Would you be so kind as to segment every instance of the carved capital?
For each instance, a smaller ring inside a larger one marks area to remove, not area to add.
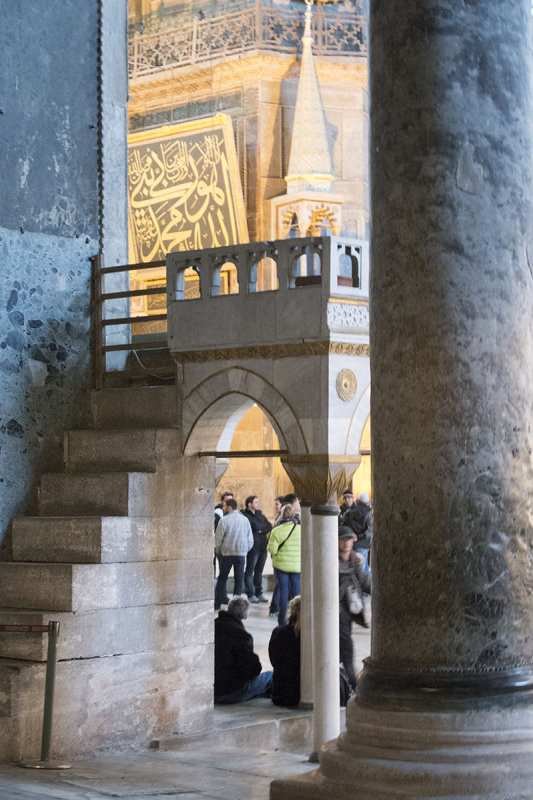
[[[311,454],[282,457],[282,463],[294,486],[295,492],[304,504],[321,505],[336,505],[337,501],[353,476],[361,461],[361,455],[347,456],[339,456],[323,454]]]

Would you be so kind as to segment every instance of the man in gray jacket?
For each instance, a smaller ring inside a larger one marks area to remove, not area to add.
[[[244,571],[246,555],[254,544],[251,526],[247,518],[237,511],[237,502],[232,498],[227,498],[223,504],[224,515],[218,524],[215,533],[215,552],[219,558],[219,575],[217,579],[215,590],[215,611],[220,608],[226,597],[226,582],[232,567],[234,576],[234,596],[242,595]]]

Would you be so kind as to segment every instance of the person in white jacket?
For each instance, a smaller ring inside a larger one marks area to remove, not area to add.
[[[226,597],[226,583],[230,572],[233,566],[234,584],[234,596],[242,595],[246,555],[253,546],[253,536],[251,527],[247,518],[237,510],[237,502],[232,498],[227,498],[224,502],[224,515],[218,524],[215,533],[215,552],[219,559],[219,574],[215,588],[215,610],[219,610]]]

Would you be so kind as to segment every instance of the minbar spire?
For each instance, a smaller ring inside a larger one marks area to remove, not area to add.
[[[328,146],[324,115],[312,51],[311,21],[313,0],[305,0],[307,6],[305,14],[305,28],[302,40],[303,46],[299,81],[292,135],[292,139],[288,173],[286,178],[288,194],[310,190],[315,191],[332,192],[334,179]]]

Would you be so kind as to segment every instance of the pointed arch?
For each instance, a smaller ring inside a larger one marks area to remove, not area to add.
[[[292,454],[304,454],[308,452],[307,444],[300,424],[293,410],[277,389],[260,375],[250,370],[240,367],[229,367],[219,371],[200,382],[184,399],[183,418],[184,450],[185,454],[201,453],[203,451],[229,450],[233,433],[241,418],[254,403],[261,407],[271,423],[279,439],[281,447],[288,450]]]

